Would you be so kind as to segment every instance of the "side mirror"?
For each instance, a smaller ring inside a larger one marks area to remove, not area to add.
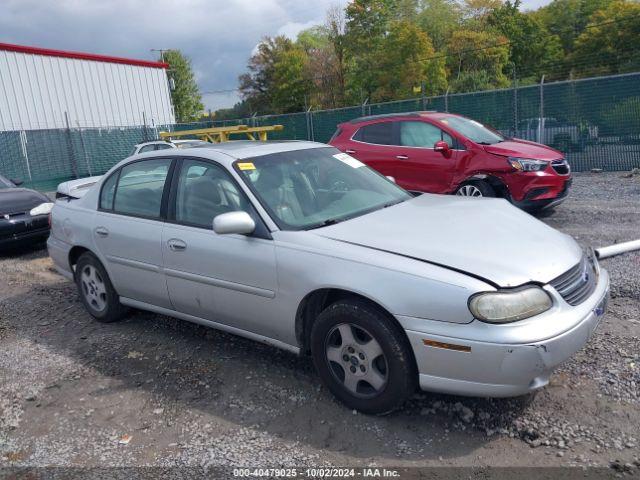
[[[17,179],[12,179],[10,180],[14,185],[18,186],[22,185],[24,183],[23,180]]]
[[[440,140],[442,141],[437,141],[434,145],[434,151],[436,152],[440,152],[445,158],[449,158],[451,155],[451,151],[450,147],[447,142]]]
[[[213,220],[213,230],[218,234],[250,234],[255,230],[256,226],[254,221],[248,213],[244,211],[235,211],[226,213],[216,216]]]

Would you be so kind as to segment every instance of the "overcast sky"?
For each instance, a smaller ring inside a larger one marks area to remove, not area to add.
[[[238,99],[237,92],[217,93],[205,93],[236,88],[238,75],[243,73],[252,51],[263,36],[283,33],[294,38],[299,31],[324,20],[326,10],[334,4],[345,5],[347,0],[314,0],[309,2],[297,0],[146,0],[0,0],[0,42],[145,59],[158,58],[150,49],[178,48],[190,57],[206,108],[214,109],[232,106]],[[531,9],[547,3],[551,0],[523,0],[523,9]]]

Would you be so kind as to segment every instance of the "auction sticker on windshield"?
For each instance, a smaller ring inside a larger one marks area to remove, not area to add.
[[[256,169],[255,165],[251,162],[242,162],[244,163],[239,163],[237,164],[239,169],[242,170],[254,170]]]
[[[364,163],[363,163],[351,156],[345,153],[341,153],[333,155],[333,157],[354,168],[358,168],[364,166]]]

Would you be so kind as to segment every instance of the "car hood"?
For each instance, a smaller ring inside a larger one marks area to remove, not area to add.
[[[413,258],[465,273],[501,287],[510,287],[532,282],[547,283],[578,263],[582,255],[582,250],[572,238],[552,228],[501,199],[480,199],[441,195],[423,194],[417,198],[346,221],[311,231],[317,235],[338,241]]]
[[[516,139],[512,139],[490,145],[483,145],[484,150],[489,153],[502,156],[511,156],[515,157],[535,159],[551,161],[563,158],[562,153],[556,150],[541,144],[524,140]]]
[[[50,201],[46,196],[33,190],[21,188],[10,188],[6,189],[0,189],[0,215],[7,214],[24,213],[41,204]]]

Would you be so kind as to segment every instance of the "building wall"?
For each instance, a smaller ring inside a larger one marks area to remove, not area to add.
[[[147,125],[164,125],[174,123],[175,119],[171,104],[166,69],[158,67],[35,54],[0,49],[0,131],[66,128],[65,112],[68,112],[69,127],[101,127]]]

